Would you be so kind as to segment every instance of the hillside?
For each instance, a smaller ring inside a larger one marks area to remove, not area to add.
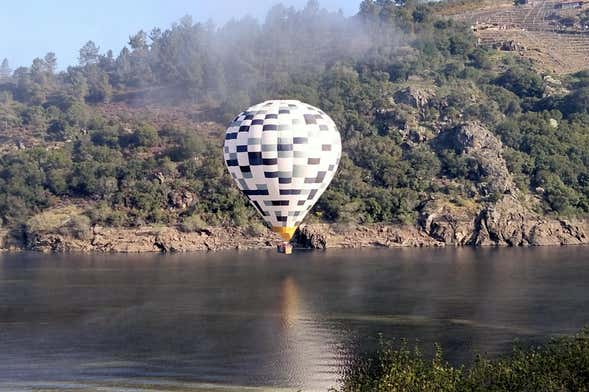
[[[532,0],[517,6],[511,1],[490,6],[483,4],[478,8],[453,6],[447,10],[446,14],[457,20],[465,22],[471,25],[481,45],[497,49],[516,52],[525,57],[532,59],[539,69],[560,74],[572,73],[586,69],[589,62],[589,2],[585,1],[573,2],[569,0]]]
[[[354,237],[358,244],[385,246],[418,245],[526,245],[587,243],[584,224],[589,206],[589,70],[556,75],[517,51],[499,50],[480,44],[471,20],[496,12],[487,1],[455,1],[439,4],[364,0],[353,18],[326,11],[314,0],[301,10],[274,6],[263,23],[247,18],[224,26],[196,23],[188,16],[166,29],[136,32],[118,55],[100,49],[90,40],[80,51],[80,63],[58,73],[52,52],[13,72],[5,62],[0,70],[0,233],[8,244],[41,250],[189,250],[236,246],[265,246],[268,232],[226,172],[221,151],[225,126],[232,117],[252,104],[272,98],[298,99],[321,108],[339,125],[344,152],[336,178],[306,219],[310,225],[297,240],[310,246],[354,246]],[[524,6],[501,5],[500,12],[536,12],[540,3]],[[578,28],[577,17],[569,29]],[[177,245],[185,241],[195,247]],[[143,241],[137,249],[132,241]]]

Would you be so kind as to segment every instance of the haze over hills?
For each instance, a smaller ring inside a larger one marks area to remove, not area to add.
[[[269,99],[291,98],[320,107],[335,120],[342,136],[344,152],[337,177],[306,220],[312,224],[298,240],[312,246],[487,244],[519,245],[588,242],[585,224],[589,203],[589,71],[564,52],[549,54],[500,35],[520,31],[523,36],[548,33],[566,37],[584,36],[585,8],[574,9],[573,22],[563,15],[549,16],[547,2],[489,9],[487,0],[464,0],[435,3],[364,0],[353,18],[325,10],[314,0],[301,10],[274,6],[263,23],[249,17],[223,26],[195,23],[187,16],[169,29],[131,34],[128,46],[117,55],[100,49],[90,40],[80,51],[80,64],[56,73],[54,55],[50,53],[13,72],[6,63],[0,70],[0,215],[6,247],[19,246],[41,250],[194,250],[241,245],[266,246],[269,234],[225,171],[221,148],[226,122],[249,105]],[[494,19],[514,12],[521,24],[531,18],[538,30],[502,25]],[[492,31],[496,40],[487,42],[485,36]]]

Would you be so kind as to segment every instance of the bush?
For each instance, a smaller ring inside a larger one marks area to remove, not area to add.
[[[131,139],[131,143],[136,146],[143,147],[150,147],[155,145],[159,142],[159,137],[156,128],[148,124],[144,124],[135,130],[132,135]]]
[[[436,345],[435,354],[430,361],[416,348],[412,351],[404,340],[397,349],[390,343],[382,343],[374,358],[358,361],[345,372],[342,392],[361,391],[381,392],[396,391],[589,391],[589,329],[585,329],[575,336],[557,338],[542,346],[525,349],[517,345],[509,356],[493,360],[479,356],[470,367],[454,367],[444,361],[441,348]]]
[[[206,222],[198,215],[192,215],[187,217],[181,222],[180,226],[180,230],[184,232],[196,232],[200,231],[204,229],[208,226]]]
[[[82,214],[82,210],[75,206],[66,206],[45,211],[34,216],[26,222],[25,227],[27,235],[32,235],[40,233],[56,233],[80,239],[86,239],[90,234],[90,218]]]
[[[112,209],[106,202],[102,202],[93,206],[85,211],[85,215],[89,216],[91,220],[92,224],[103,225],[113,227],[119,227],[124,226],[127,222],[127,215],[126,211],[116,210]]]

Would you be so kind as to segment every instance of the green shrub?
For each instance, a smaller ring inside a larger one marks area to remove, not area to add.
[[[131,138],[131,143],[136,146],[150,147],[156,145],[159,140],[157,129],[153,126],[149,124],[143,124],[134,131]]]
[[[556,391],[589,391],[589,329],[585,329],[575,336],[555,338],[543,346],[526,348],[516,345],[510,355],[493,360],[478,356],[470,367],[454,367],[443,360],[441,348],[437,345],[432,359],[428,359],[417,349],[410,350],[405,340],[397,349],[390,343],[381,343],[379,350],[373,358],[358,361],[345,372],[341,392],[364,391],[376,392],[429,391]]]
[[[91,220],[92,224],[102,225],[112,227],[119,227],[124,226],[127,222],[127,213],[126,211],[114,209],[105,202],[102,202],[97,205],[95,205],[85,211],[85,215],[89,216]]]
[[[91,232],[90,218],[82,214],[82,210],[78,207],[74,206],[66,206],[53,209],[47,210],[34,216],[27,221],[25,225],[25,229],[28,235],[33,235],[37,233],[56,233],[80,239],[87,239]]]
[[[204,229],[209,226],[199,215],[192,215],[183,219],[183,220],[180,224],[180,230],[184,232],[195,232],[200,231]]]

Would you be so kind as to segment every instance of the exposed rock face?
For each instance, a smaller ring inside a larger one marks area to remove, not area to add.
[[[94,228],[93,248],[100,252],[183,252],[209,250],[260,248],[272,246],[272,242],[268,239],[274,240],[274,235],[269,231],[262,236],[252,237],[246,233],[247,229],[233,227],[225,228],[217,227],[190,233],[183,232],[173,227],[166,227],[162,228],[150,228],[128,229]]]
[[[412,226],[397,226],[374,224],[376,225],[348,227],[343,230],[333,225],[323,224],[311,224],[305,226],[298,230],[295,238],[293,238],[295,246],[304,247],[315,249],[336,248],[386,247],[390,248],[399,247],[414,247],[437,246],[445,246],[443,243],[431,237],[416,227]]]
[[[432,98],[435,97],[435,93],[428,89],[422,89],[411,86],[399,91],[394,95],[394,99],[396,103],[405,104],[418,109],[422,109],[429,105]]]
[[[471,241],[475,228],[475,223],[476,213],[466,208],[459,208],[442,203],[432,201],[424,206],[420,215],[420,226],[429,236],[448,245],[465,245]]]
[[[193,193],[186,190],[177,190],[171,191],[168,195],[168,202],[169,206],[175,209],[186,209],[191,206],[196,202],[197,197]]]
[[[570,222],[560,219],[541,217],[525,208],[512,196],[506,195],[501,201],[482,210],[477,219],[473,238],[469,243],[470,245],[485,246],[530,246],[553,245],[570,245],[587,244],[589,240],[586,233],[583,222]]]
[[[509,195],[495,206],[486,207],[476,216],[467,211],[457,214],[444,207],[432,208],[422,216],[422,226],[397,226],[377,224],[342,228],[336,225],[320,224],[309,224],[301,227],[293,239],[294,246],[315,249],[377,247],[424,247],[454,245],[493,246],[528,246],[589,244],[586,222],[573,222],[557,219],[541,218],[525,210]],[[3,238],[5,250],[25,249],[44,252],[93,252],[106,253],[121,252],[125,253],[210,251],[230,249],[272,248],[281,240],[270,231],[254,237],[247,234],[247,228],[212,228],[198,232],[184,233],[172,227],[159,228],[145,227],[135,229],[94,227],[90,239],[79,239],[63,234],[38,234],[27,239],[27,243],[19,247],[5,232]]]
[[[53,252],[54,253],[81,252],[85,253],[95,251],[88,241],[76,239],[70,236],[59,234],[55,234],[43,233],[45,234],[40,234],[27,238],[26,249],[36,251],[47,253]]]
[[[504,51],[524,51],[528,49],[525,46],[518,42],[513,40],[506,40],[508,41],[503,41],[493,44],[493,48],[496,49]]]
[[[568,221],[560,219],[540,216],[529,209],[512,195],[505,195],[496,203],[487,204],[478,211],[468,208],[458,208],[433,201],[427,204],[422,210],[420,218],[420,225],[423,231],[431,237],[447,245],[464,246],[530,246],[553,245],[568,245],[589,244],[586,223],[579,221]]]
[[[8,249],[7,243],[8,241],[8,231],[0,228],[0,250],[3,250]]]
[[[482,210],[477,220],[477,229],[472,241],[472,245],[500,245],[517,246],[524,245],[524,240],[527,227],[533,219],[532,215],[520,206],[513,197],[504,197],[501,201]]]
[[[464,154],[474,159],[478,164],[482,175],[488,181],[480,183],[480,187],[483,194],[488,193],[513,193],[516,189],[511,175],[507,167],[505,160],[502,155],[503,147],[502,142],[489,130],[477,123],[467,123],[452,129],[440,136],[444,143],[453,145],[458,148],[460,153]]]
[[[327,237],[326,228],[318,226],[312,229],[309,225],[305,225],[300,227],[296,232],[292,240],[293,243],[300,247],[312,249],[325,249],[327,245]]]

